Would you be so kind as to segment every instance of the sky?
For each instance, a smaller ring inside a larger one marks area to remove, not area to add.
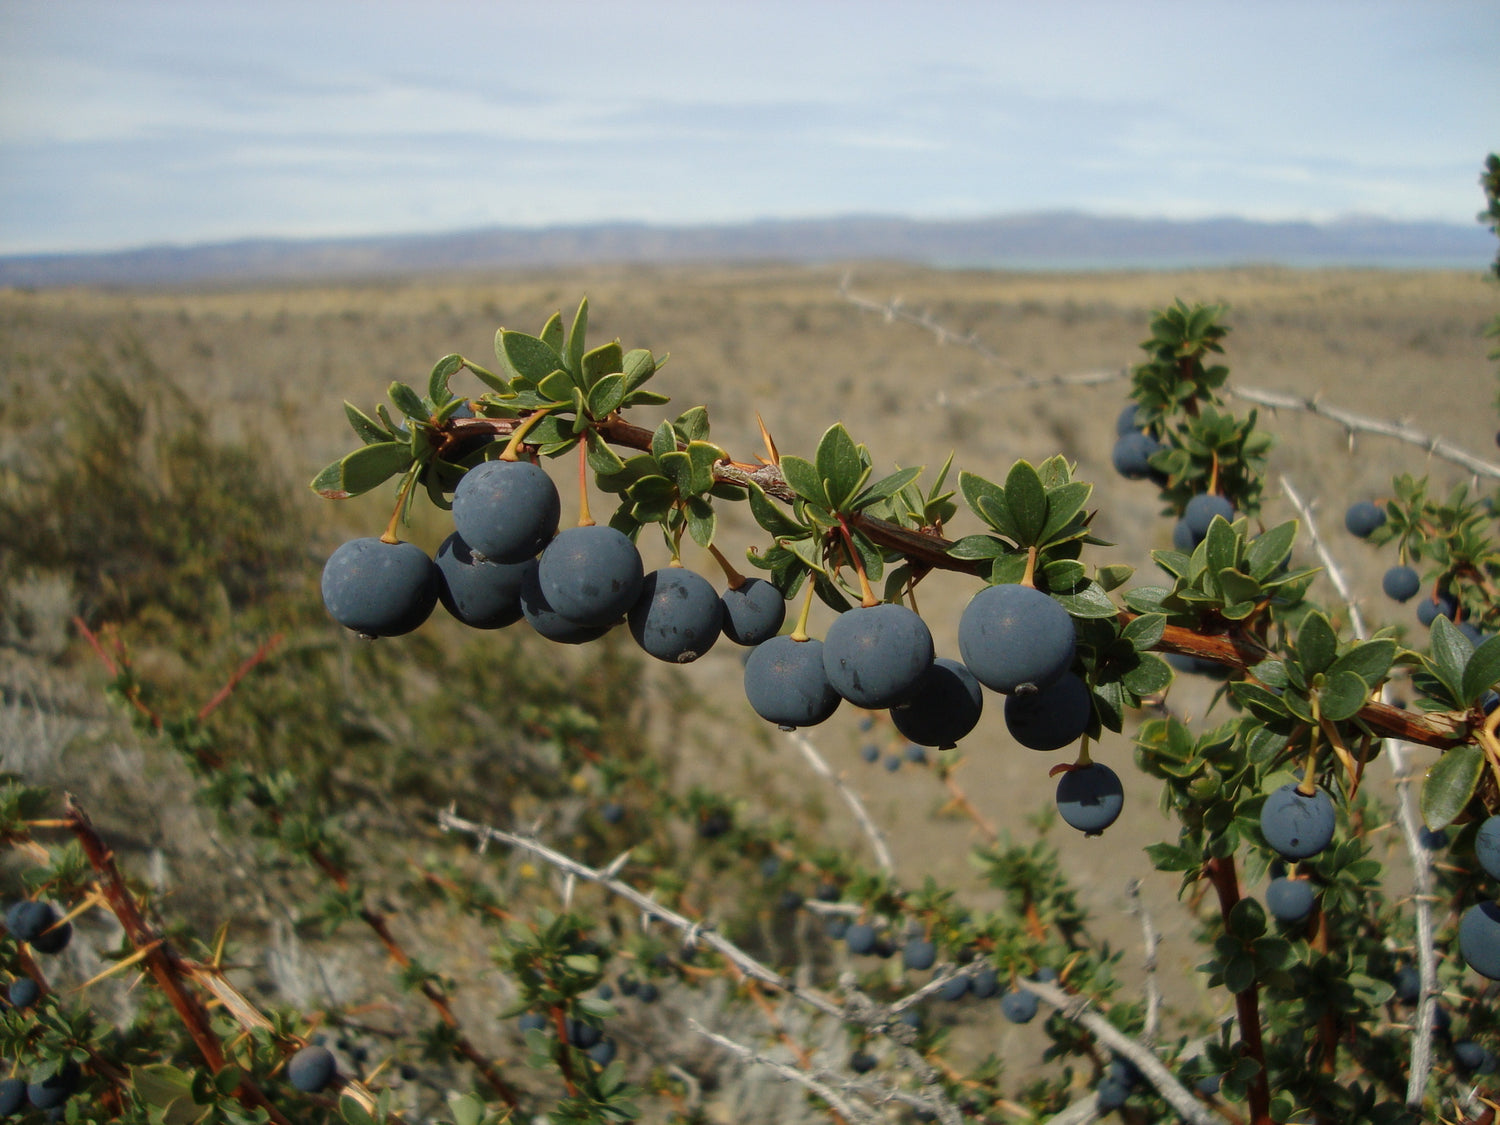
[[[1476,181],[1486,153],[1500,149],[1500,3],[1490,0],[1111,0],[1095,3],[1060,0],[752,0],[550,0],[546,3],[364,0],[191,0],[0,0],[0,254],[89,251],[273,237],[321,237],[626,220],[676,224],[867,214],[953,219],[1062,208],[1147,217],[1219,216],[1320,220],[1353,214],[1470,223],[1484,202]]]

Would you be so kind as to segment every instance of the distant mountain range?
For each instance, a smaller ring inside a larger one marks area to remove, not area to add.
[[[17,287],[167,285],[379,277],[621,262],[661,263],[781,261],[802,263],[889,259],[941,266],[1029,269],[1178,268],[1263,264],[1484,270],[1495,254],[1494,238],[1480,225],[1351,218],[1328,222],[1265,222],[1234,218],[1181,221],[1105,217],[1076,212],[1048,212],[959,221],[927,221],[861,216],[812,220],[766,220],[732,225],[688,226],[612,223],[530,229],[494,228],[439,234],[308,240],[253,240],[189,246],[158,246],[112,253],[0,256],[0,285]]]

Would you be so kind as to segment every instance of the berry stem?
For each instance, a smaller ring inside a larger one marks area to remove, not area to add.
[[[1035,570],[1039,554],[1038,549],[1034,544],[1027,548],[1027,560],[1024,572],[1019,585],[1035,588]]]
[[[806,631],[814,593],[814,580],[809,576],[803,602],[794,630],[790,635],[792,640],[802,642],[811,639]]]
[[[591,515],[588,496],[588,481],[587,442],[581,440],[578,444],[579,508],[580,512],[577,526],[583,527],[596,525]]]
[[[396,503],[386,528],[380,537],[381,541],[390,544],[400,543],[398,527],[403,522],[418,475],[419,467],[414,464],[404,476],[399,489]]]
[[[707,549],[724,572],[729,590],[738,590],[747,581],[744,575],[737,571],[715,544],[710,543]]]
[[[1315,695],[1311,702],[1313,718],[1309,736],[1309,746],[1304,768],[1304,775],[1297,788],[1297,792],[1306,797],[1312,797],[1317,790],[1316,781],[1318,738],[1320,731],[1319,701]]]
[[[512,432],[505,448],[500,455],[499,460],[512,461],[519,460],[519,448],[525,437],[543,417],[547,415],[554,407],[548,406],[537,409],[531,414]]]

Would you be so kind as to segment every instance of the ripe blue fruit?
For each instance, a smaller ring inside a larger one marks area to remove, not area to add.
[[[1205,493],[1193,496],[1184,507],[1183,520],[1198,540],[1206,537],[1210,524],[1215,516],[1220,516],[1231,523],[1234,518],[1234,509],[1231,503],[1225,498],[1216,494]]]
[[[992,585],[977,592],[962,612],[959,629],[959,648],[964,663],[981,684],[1008,695],[1028,684],[1040,689],[1060,678],[1073,661],[1077,634],[1071,617],[1059,603],[1035,588],[1016,584]]]
[[[1056,792],[1056,803],[1060,814],[1066,823],[1090,836],[1099,835],[1118,818],[1123,807],[1123,787],[1117,774],[1110,767],[1092,761],[1088,765],[1065,772],[1059,780]]]
[[[539,557],[537,572],[539,586],[554,611],[577,624],[596,627],[610,625],[622,618],[639,597],[644,579],[643,563],[634,543],[618,529],[605,525],[589,525],[569,528],[557,535]]]
[[[1482,868],[1491,878],[1500,880],[1500,815],[1492,815],[1483,822],[1476,834],[1474,844],[1476,857]]]
[[[587,1050],[598,1044],[604,1038],[602,1029],[594,1025],[573,1017],[567,1017],[566,1022],[566,1030],[568,1042],[573,1046],[583,1050]]]
[[[1221,1074],[1208,1074],[1200,1076],[1194,1080],[1194,1089],[1200,1094],[1206,1097],[1214,1097],[1219,1093],[1221,1085]]]
[[[50,903],[34,900],[20,900],[9,907],[6,912],[5,919],[6,928],[18,942],[31,942],[56,922],[58,916]]]
[[[1387,596],[1398,602],[1405,602],[1417,594],[1421,586],[1420,577],[1412,567],[1403,565],[1397,565],[1389,568],[1382,577],[1382,589]]]
[[[1272,879],[1266,888],[1266,907],[1278,921],[1288,924],[1300,923],[1310,915],[1314,906],[1315,896],[1312,884],[1307,880],[1283,878]]]
[[[889,772],[893,773],[899,771],[902,763],[901,756],[894,754],[888,754],[884,760],[884,768]]]
[[[546,1014],[538,1012],[528,1012],[521,1015],[518,1020],[518,1028],[523,1035],[532,1030],[548,1030],[551,1024]]]
[[[561,511],[559,492],[544,470],[528,461],[484,461],[468,471],[455,488],[452,509],[455,528],[472,549],[495,563],[518,563],[539,553],[556,533]]]
[[[773,638],[752,649],[744,671],[744,688],[750,705],[761,717],[785,729],[816,725],[828,719],[840,705],[841,697],[828,682],[823,654],[823,643],[813,638],[799,642],[784,634]]]
[[[1420,974],[1416,967],[1407,964],[1398,970],[1392,982],[1397,1000],[1406,1004],[1415,1004],[1420,997],[1421,991]]]
[[[976,726],[982,713],[983,696],[980,684],[964,664],[950,658],[938,657],[931,664],[908,699],[890,710],[890,716],[898,731],[913,743],[941,749],[951,748]]]
[[[875,1056],[862,1050],[856,1050],[849,1056],[848,1065],[851,1071],[858,1074],[868,1073],[876,1067],[877,1063]]]
[[[873,925],[866,923],[856,923],[849,926],[845,934],[846,945],[850,953],[860,955],[870,954],[874,951],[877,941],[877,933]]]
[[[1469,908],[1462,917],[1459,928],[1459,950],[1466,964],[1477,973],[1491,980],[1500,980],[1500,906],[1491,901],[1483,901]]]
[[[1069,671],[1056,681],[1033,693],[1009,695],[1005,701],[1004,714],[1006,725],[1013,738],[1022,745],[1037,751],[1053,751],[1076,741],[1086,731],[1093,716],[1092,696],[1087,686],[1080,677]]]
[[[25,1105],[27,1098],[27,1084],[20,1078],[7,1078],[0,1082],[0,1118],[7,1117],[17,1114]]]
[[[1117,437],[1122,437],[1135,432],[1140,432],[1140,428],[1137,422],[1139,404],[1130,400],[1121,410],[1116,419],[1116,431]]]
[[[713,647],[720,634],[724,610],[719,594],[708,580],[694,572],[680,567],[666,567],[645,576],[639,597],[628,613],[629,628],[638,645],[656,659],[671,663],[687,663],[696,660]]]
[[[902,958],[904,967],[911,970],[924,971],[931,968],[936,960],[936,948],[933,942],[923,939],[913,939],[906,944],[902,951]]]
[[[1332,841],[1336,820],[1334,806],[1328,794],[1319,787],[1310,796],[1300,792],[1297,783],[1287,783],[1268,796],[1262,807],[1260,820],[1262,831],[1269,845],[1286,860],[1306,859],[1321,852]]]
[[[1172,544],[1174,549],[1184,554],[1192,554],[1203,537],[1195,534],[1186,520],[1179,520],[1173,525],[1172,536]]]
[[[1117,773],[1101,762],[1090,762],[1085,766],[1065,772],[1058,780],[1058,814],[1085,835],[1098,835],[1115,822],[1125,805],[1125,789]]]
[[[1417,607],[1417,617],[1420,624],[1429,628],[1437,616],[1443,616],[1451,620],[1456,616],[1458,606],[1457,599],[1447,590],[1437,592],[1435,596],[1421,599]]]
[[[754,646],[777,635],[785,621],[786,603],[775,585],[763,579],[749,577],[737,588],[728,589],[720,597],[723,608],[722,632],[734,643],[744,646]]]
[[[28,976],[20,976],[13,981],[8,990],[8,999],[13,1008],[22,1009],[28,1008],[40,998],[40,987],[34,979]]]
[[[1029,1023],[1036,1015],[1039,1009],[1039,1001],[1035,994],[1023,989],[1007,991],[1001,999],[1001,1012],[1010,1023],[1021,1024]]]
[[[79,1065],[70,1059],[46,1079],[28,1084],[27,1089],[27,1098],[33,1107],[45,1110],[54,1109],[63,1105],[75,1091],[81,1076]]]
[[[578,624],[556,612],[542,591],[537,573],[539,563],[533,558],[522,564],[523,574],[520,598],[522,613],[528,623],[540,635],[557,643],[580,644],[597,639],[609,631],[610,625],[591,626]]]
[[[1129,480],[1144,479],[1152,475],[1153,470],[1149,462],[1150,457],[1162,448],[1159,442],[1144,432],[1133,430],[1118,437],[1112,451],[1112,463],[1117,473]]]
[[[970,977],[960,975],[951,978],[940,988],[938,995],[940,999],[950,1002],[956,1002],[964,997],[970,991]]]
[[[434,560],[441,578],[438,594],[441,603],[451,616],[469,626],[481,629],[502,628],[522,618],[520,592],[527,570],[534,565],[531,560],[513,564],[496,563],[476,555],[458,533],[454,532],[440,545]]]
[[[1433,830],[1422,824],[1418,831],[1419,841],[1424,849],[1430,851],[1437,851],[1447,847],[1449,842],[1447,834],[1444,830]]]
[[[332,1081],[336,1071],[335,1058],[328,1049],[320,1045],[311,1044],[301,1048],[291,1056],[286,1069],[288,1080],[295,1089],[307,1093],[322,1092]]]
[[[1452,1049],[1455,1061],[1461,1069],[1471,1074],[1491,1074],[1497,1070],[1497,1057],[1482,1045],[1472,1040],[1461,1040],[1453,1044]]]
[[[389,543],[374,536],[345,541],[327,560],[321,575],[321,593],[328,612],[338,623],[365,637],[400,636],[417,628],[428,618],[437,603],[442,579],[435,563],[419,547],[407,542]]]
[[[613,1061],[617,1053],[617,1043],[612,1039],[606,1038],[587,1049],[588,1056],[594,1063],[602,1067],[607,1067]]]
[[[1129,1088],[1115,1079],[1106,1077],[1096,1086],[1096,1104],[1099,1111],[1108,1112],[1118,1109],[1124,1105],[1129,1095]]]
[[[911,694],[934,660],[932,635],[921,617],[903,604],[883,603],[872,606],[855,608],[840,614],[829,627],[824,638],[823,661],[829,683],[840,696],[861,707],[879,709],[899,704]]]
[[[878,745],[874,744],[864,744],[861,748],[860,755],[863,760],[868,763],[874,763],[879,760],[880,752]]]
[[[969,992],[975,999],[987,999],[995,995],[999,990],[999,982],[998,975],[992,967],[986,967],[981,969],[970,978]]]
[[[1345,521],[1346,531],[1358,538],[1364,539],[1385,523],[1386,515],[1383,508],[1370,501],[1359,501],[1349,507],[1346,512]]]

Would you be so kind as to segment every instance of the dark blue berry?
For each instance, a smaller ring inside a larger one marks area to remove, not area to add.
[[[1189,500],[1184,509],[1183,520],[1196,538],[1200,540],[1206,537],[1210,524],[1216,516],[1232,522],[1235,514],[1233,506],[1226,498],[1212,493],[1197,494]]]
[[[752,649],[744,670],[744,690],[752,708],[763,718],[785,729],[816,725],[831,716],[841,703],[841,697],[828,682],[823,655],[823,643],[815,639],[796,641],[790,635],[774,637]]]
[[[1459,950],[1466,964],[1477,973],[1491,980],[1500,980],[1500,906],[1491,901],[1483,901],[1469,908],[1462,917],[1459,929]]]
[[[522,564],[523,578],[520,594],[520,603],[524,618],[537,634],[558,643],[581,644],[597,639],[609,631],[610,625],[592,626],[582,625],[563,616],[555,611],[543,592],[539,581],[537,560],[531,559]]]
[[[1140,407],[1138,403],[1130,400],[1121,410],[1116,419],[1116,437],[1123,437],[1140,430],[1137,420]]]
[[[455,531],[440,545],[434,560],[441,578],[438,594],[441,602],[451,616],[469,626],[482,629],[500,628],[518,621],[522,615],[520,593],[529,562],[514,564],[500,564],[475,556],[465,541]]]
[[[849,926],[845,934],[846,945],[850,953],[860,955],[867,955],[874,951],[877,941],[877,933],[874,926],[867,923],[856,923]]]
[[[784,599],[775,585],[763,579],[749,577],[739,587],[726,590],[720,597],[723,610],[722,631],[732,642],[744,646],[755,646],[777,635],[785,619],[786,607]]]
[[[988,586],[975,594],[962,613],[959,629],[959,648],[964,663],[981,684],[1008,695],[1028,684],[1038,689],[1058,680],[1072,663],[1077,635],[1071,616],[1057,601],[1032,587],[1013,584]]]
[[[588,525],[568,528],[554,537],[538,559],[537,578],[541,590],[553,610],[564,618],[584,626],[608,626],[621,619],[638,600],[644,581],[644,570],[640,555],[631,539],[615,528],[607,525]]]
[[[1068,670],[1056,681],[1032,693],[1010,695],[1005,699],[1004,715],[1007,728],[1014,739],[1022,745],[1037,751],[1052,751],[1077,741],[1087,730],[1093,715],[1092,697],[1087,685],[1075,674]]]
[[[1492,815],[1482,823],[1475,837],[1474,845],[1476,857],[1482,869],[1493,879],[1500,880],[1500,815]]]
[[[1028,1024],[1036,1015],[1039,1009],[1039,1001],[1035,994],[1023,989],[1018,989],[1005,992],[1001,999],[1001,1011],[1005,1018],[1013,1024]]]
[[[1397,565],[1389,568],[1382,577],[1382,591],[1393,600],[1404,603],[1416,595],[1421,587],[1420,577],[1412,567],[1403,565]]]
[[[1472,1040],[1461,1040],[1453,1044],[1452,1049],[1455,1061],[1461,1069],[1471,1074],[1491,1074],[1497,1070],[1497,1057],[1482,1045]]]
[[[8,991],[8,998],[11,1005],[17,1009],[27,1009],[40,998],[40,987],[34,979],[28,976],[22,976],[16,978],[11,984]]]
[[[718,593],[707,579],[683,567],[666,567],[645,576],[639,597],[628,613],[629,628],[638,645],[651,656],[668,663],[687,663],[698,659],[712,647],[720,635],[723,618],[723,604]]]
[[[913,939],[906,944],[902,952],[903,967],[913,970],[922,971],[932,968],[936,960],[936,948],[933,942],[923,939]]]
[[[1428,628],[1439,615],[1451,620],[1456,616],[1458,608],[1457,600],[1449,591],[1439,591],[1435,595],[1424,598],[1417,604],[1417,617],[1420,624]]]
[[[857,1074],[868,1073],[876,1067],[877,1063],[875,1056],[863,1050],[856,1050],[849,1056],[848,1065],[850,1070]]]
[[[606,1067],[613,1061],[617,1053],[617,1045],[614,1039],[605,1038],[587,1049],[587,1054],[592,1061],[602,1067]]]
[[[27,1086],[23,1079],[17,1078],[7,1078],[0,1082],[0,1118],[9,1117],[15,1115],[25,1106],[27,1099]]]
[[[1362,539],[1366,538],[1385,523],[1386,515],[1383,508],[1369,501],[1359,501],[1349,507],[1346,512],[1345,521],[1346,530],[1351,534]]]
[[[873,763],[879,760],[880,752],[878,745],[867,743],[861,747],[860,755],[863,760],[868,763]]]
[[[1266,893],[1266,907],[1278,921],[1288,924],[1295,924],[1303,921],[1311,914],[1315,900],[1315,893],[1311,883],[1306,880],[1281,878],[1270,881]]]
[[[48,1077],[39,1081],[27,1084],[27,1097],[34,1108],[48,1110],[62,1106],[76,1090],[81,1077],[79,1065],[70,1059]]]
[[[1123,807],[1123,788],[1117,774],[1107,766],[1095,762],[1064,773],[1059,780],[1056,793],[1056,803],[1060,814],[1066,823],[1090,836],[1100,834],[1118,818]]]
[[[980,684],[964,664],[950,658],[939,657],[934,660],[909,698],[891,710],[890,716],[898,731],[909,740],[920,745],[944,749],[953,747],[976,726],[982,713],[983,697]]]
[[[325,1046],[307,1045],[293,1054],[287,1065],[288,1080],[295,1089],[307,1093],[321,1092],[331,1083],[336,1071],[336,1063],[333,1055]]]
[[[410,632],[427,620],[438,601],[442,580],[435,563],[419,547],[407,542],[390,543],[374,536],[349,541],[339,546],[326,562],[321,577],[321,593],[328,612],[341,625],[361,635],[371,637],[397,636]]]
[[[1332,841],[1336,820],[1334,806],[1327,793],[1319,787],[1310,795],[1302,793],[1297,783],[1288,783],[1268,796],[1262,808],[1260,820],[1262,831],[1269,845],[1286,860],[1306,859],[1321,852]]]
[[[468,471],[455,488],[452,509],[455,529],[474,551],[493,562],[515,564],[538,554],[557,532],[561,508],[559,492],[544,470],[528,461],[486,461]]]
[[[1146,479],[1154,473],[1149,459],[1163,447],[1149,434],[1134,430],[1118,437],[1112,451],[1112,463],[1116,473],[1129,480]]]
[[[922,618],[903,604],[883,603],[844,611],[830,626],[824,637],[823,659],[828,681],[840,696],[859,706],[872,709],[892,707],[910,696],[934,661],[932,635]]]

